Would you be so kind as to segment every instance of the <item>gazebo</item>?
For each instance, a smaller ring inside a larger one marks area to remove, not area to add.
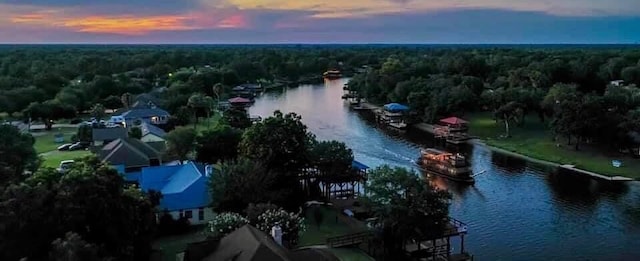
[[[236,97],[228,100],[229,104],[234,107],[242,107],[240,108],[248,107],[252,102],[252,101],[246,98],[240,97]]]
[[[469,127],[467,127],[468,121],[466,121],[460,118],[456,117],[449,117],[447,118],[442,119],[439,121],[440,125],[441,125],[449,127],[450,132],[451,131],[456,130],[465,130]]]

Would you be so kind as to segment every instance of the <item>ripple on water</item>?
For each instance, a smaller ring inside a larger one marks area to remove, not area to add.
[[[451,216],[469,224],[469,233],[465,238],[465,248],[473,254],[477,260],[640,260],[640,185],[636,182],[617,187],[569,175],[559,175],[547,167],[494,153],[483,147],[462,147],[463,152],[469,155],[474,171],[487,170],[485,174],[478,176],[475,186],[463,186],[436,178],[431,180],[436,186],[447,189],[453,194],[450,210]],[[267,116],[277,109],[298,112],[311,131],[321,139],[337,139],[346,143],[354,152],[356,159],[372,167],[388,164],[416,169],[413,161],[421,146],[433,146],[433,141],[421,134],[408,131],[406,137],[394,132],[384,131],[345,108],[341,100],[343,81],[332,81],[326,86],[306,86],[289,90],[281,94],[267,94],[258,98],[249,113]],[[323,110],[317,106],[324,106],[331,109]]]

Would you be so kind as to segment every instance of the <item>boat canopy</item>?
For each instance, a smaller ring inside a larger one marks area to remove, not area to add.
[[[234,97],[236,98],[232,98],[227,101],[232,104],[243,103],[250,103],[251,101],[251,100],[241,97]]]
[[[457,117],[448,117],[450,118],[441,119],[440,122],[443,123],[451,125],[460,125],[467,124],[468,122],[464,120]]]
[[[409,107],[405,105],[397,103],[391,103],[384,105],[384,109],[391,112],[398,112],[405,111],[409,110]]]

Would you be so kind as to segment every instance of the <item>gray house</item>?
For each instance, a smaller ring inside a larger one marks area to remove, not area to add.
[[[156,125],[162,125],[167,123],[169,119],[170,115],[168,112],[151,104],[141,104],[137,103],[128,110],[121,113],[120,116],[124,117],[125,120],[128,126],[131,126],[136,120],[140,120],[143,122]]]
[[[112,141],[122,138],[128,138],[128,133],[127,129],[123,128],[92,128],[92,146],[102,146],[107,144]]]

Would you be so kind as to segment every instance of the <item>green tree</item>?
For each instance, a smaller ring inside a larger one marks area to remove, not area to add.
[[[47,130],[52,130],[53,121],[64,118],[72,118],[76,116],[76,111],[72,106],[60,104],[58,101],[51,100],[41,103],[32,103],[23,111],[23,115],[31,118],[38,119],[42,120]]]
[[[199,116],[203,114],[208,118],[209,118],[210,113],[212,104],[213,104],[211,97],[205,96],[203,94],[197,93],[191,96],[188,100],[187,106],[193,111],[193,113],[195,120],[194,127],[198,122]]]
[[[0,150],[0,187],[10,181],[20,181],[23,177],[24,170],[34,170],[37,165],[38,159],[37,154],[33,146],[35,142],[34,138],[29,133],[22,133],[15,127],[10,125],[2,124],[0,127]]]
[[[115,170],[105,165],[96,157],[89,157],[78,161],[63,175],[54,175],[55,170],[44,168],[22,183],[18,183],[7,187],[0,196],[0,206],[4,209],[0,213],[0,260],[15,260],[25,257],[35,260],[43,260],[52,252],[57,252],[57,248],[50,243],[56,239],[64,237],[66,232],[73,231],[82,237],[86,242],[100,247],[99,255],[108,255],[118,260],[148,260],[151,249],[150,245],[154,232],[154,207],[145,194],[137,188],[125,188],[124,180]]]
[[[129,137],[137,139],[141,139],[142,137],[142,131],[140,127],[136,126],[137,127],[132,127],[129,131]]]
[[[81,124],[80,126],[79,124],[77,131],[76,136],[79,141],[87,142],[91,142],[93,140],[92,131],[93,133],[93,128],[91,125],[85,124]]]
[[[123,104],[121,98],[118,97],[114,95],[111,95],[103,100],[102,103],[103,103],[105,108],[109,109],[114,110],[121,108],[122,108]]]
[[[286,189],[281,189],[276,186],[277,178],[277,174],[271,171],[269,171],[260,164],[250,159],[241,158],[236,162],[227,162],[222,164],[220,171],[213,176],[210,183],[210,189],[212,197],[217,199],[212,203],[213,209],[217,212],[234,212],[239,213],[246,209],[250,203],[268,203],[266,202],[281,203],[292,199],[287,197],[292,193]]]
[[[236,159],[238,156],[238,147],[242,136],[242,132],[227,125],[221,125],[216,128],[204,131],[197,137],[196,158],[198,162],[214,163],[223,162]]]
[[[94,105],[91,110],[91,116],[95,118],[99,121],[100,120],[106,117],[105,108],[106,107],[99,103],[98,103]]]
[[[96,261],[108,259],[108,258],[103,259],[98,256],[98,247],[83,240],[80,235],[72,232],[67,232],[64,238],[58,238],[52,242],[52,249],[49,256],[51,260],[60,261]]]
[[[225,112],[223,116],[223,117],[228,124],[232,127],[240,129],[244,129],[249,127],[251,126],[251,122],[248,116],[246,111],[244,109],[236,108],[231,108]]]
[[[257,161],[261,161],[265,163],[267,168],[293,175],[297,175],[297,172],[309,163],[309,158],[308,153],[315,139],[314,135],[308,132],[307,128],[302,122],[300,116],[294,113],[283,114],[279,111],[275,111],[273,116],[253,125],[244,132],[240,145],[240,155]]]
[[[524,113],[522,104],[515,102],[510,102],[497,109],[494,113],[494,117],[498,120],[503,121],[505,128],[505,137],[511,137],[510,133],[510,122],[520,123],[520,119],[522,118]]]
[[[365,198],[366,205],[370,207],[382,227],[384,243],[392,253],[400,249],[406,241],[414,239],[420,240],[431,239],[440,236],[447,223],[449,201],[450,195],[446,192],[432,187],[422,180],[417,174],[402,168],[392,168],[385,165],[371,171],[366,186],[367,194]]]
[[[167,144],[167,152],[178,157],[178,159],[182,162],[187,159],[187,156],[194,150],[196,138],[196,133],[194,129],[186,127],[180,126],[168,133],[165,137]]]

